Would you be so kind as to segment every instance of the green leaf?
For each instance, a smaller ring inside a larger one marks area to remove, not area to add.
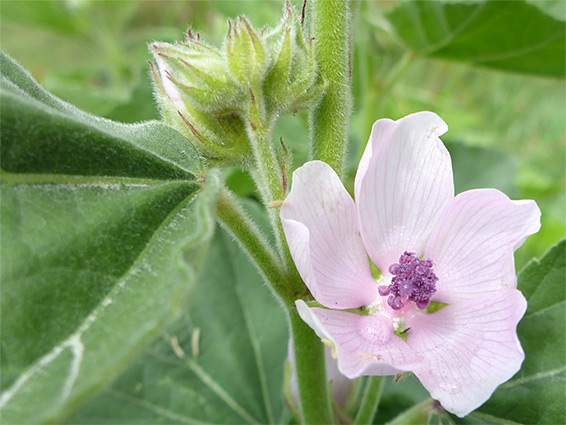
[[[528,304],[527,312],[518,327],[518,333],[526,357],[521,369],[512,379],[499,387],[488,402],[463,420],[464,423],[498,423],[553,424],[566,423],[566,402],[564,388],[566,377],[566,368],[564,364],[565,351],[566,319],[564,312],[566,263],[565,265],[566,239],[551,248],[540,260],[534,260],[526,266],[519,276],[519,288],[527,298]]]
[[[288,334],[285,315],[241,249],[224,231],[220,231],[216,236],[186,313],[138,363],[96,400],[71,419],[72,424],[91,423],[103,424],[110,423],[166,424],[173,423],[206,424],[280,423],[287,413],[282,403],[283,368],[287,352]]]
[[[128,177],[133,178],[193,180],[203,172],[197,152],[185,138],[161,122],[153,121],[135,125],[120,124],[88,114],[54,97],[40,87],[32,78],[7,56],[0,52],[0,65],[2,72],[0,83],[0,91],[2,98],[2,130],[1,162],[3,170],[13,173],[37,173],[53,175],[63,174],[68,175]]]
[[[542,1],[538,0],[525,0],[529,3],[539,8],[545,13],[558,19],[564,21],[566,20],[566,2],[559,0],[546,0]]]
[[[468,62],[477,65],[508,71],[547,76],[563,77],[565,73],[566,31],[566,23],[545,13],[539,8],[522,0],[508,1],[469,1],[458,3],[439,1],[413,1],[400,2],[395,9],[388,13],[387,17],[402,42],[419,54],[444,59]]]
[[[191,144],[178,133],[159,122],[125,125],[91,116],[48,94],[8,57],[1,55],[1,194],[1,331],[2,393],[0,397],[0,412],[5,423],[38,423],[61,420],[98,388],[117,375],[184,306],[214,227],[214,209],[219,180],[218,173],[208,174],[203,190],[196,177],[203,179],[199,158]]]

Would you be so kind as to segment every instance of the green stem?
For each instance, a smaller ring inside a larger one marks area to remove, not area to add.
[[[428,399],[423,402],[416,405],[399,415],[390,422],[386,425],[415,425],[426,424],[429,416],[434,407],[434,400]]]
[[[354,424],[359,425],[372,424],[372,422],[378,407],[385,382],[384,376],[370,376],[368,380],[360,407],[356,416]]]
[[[315,40],[314,53],[319,71],[326,80],[328,85],[326,93],[317,107],[312,110],[310,120],[312,158],[326,162],[340,175],[342,175],[348,136],[349,121],[352,107],[351,90],[350,37],[350,13],[348,0],[313,0],[313,28]]]
[[[272,125],[252,124],[248,124],[248,133],[251,143],[254,159],[254,164],[251,171],[252,176],[260,193],[263,203],[267,208],[270,221],[276,240],[277,248],[284,263],[285,271],[289,277],[288,282],[295,294],[295,298],[304,294],[306,290],[297,270],[288,248],[279,215],[279,208],[269,208],[269,204],[273,201],[283,201],[287,195],[283,190],[282,172],[281,166],[276,156],[272,141],[271,132]]]
[[[324,346],[314,332],[300,317],[295,309],[290,312],[291,332],[292,332],[295,366],[303,424],[333,424],[333,418],[326,374]]]
[[[288,279],[276,254],[273,250],[269,243],[257,226],[249,217],[238,203],[234,197],[227,189],[221,191],[217,200],[217,211],[218,217],[222,225],[232,234],[239,244],[246,252],[270,286],[286,305],[291,304],[294,300],[293,295],[289,290]]]

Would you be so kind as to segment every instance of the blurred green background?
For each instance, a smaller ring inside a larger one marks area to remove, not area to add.
[[[446,121],[450,129],[443,138],[452,154],[457,191],[478,187],[497,187],[516,199],[529,198],[537,201],[543,212],[541,232],[529,239],[517,255],[517,269],[521,268],[531,257],[538,256],[566,234],[565,189],[565,132],[566,98],[564,81],[556,78],[522,75],[473,67],[467,64],[424,58],[410,51],[399,42],[384,14],[394,6],[394,2],[356,2],[353,68],[352,74],[354,103],[348,159],[348,177],[350,185],[373,122],[384,117],[395,119],[420,110],[433,110]],[[154,40],[174,41],[185,38],[185,30],[191,27],[212,44],[222,43],[229,19],[243,13],[259,28],[277,24],[283,5],[280,1],[98,1],[91,0],[38,1],[0,1],[0,47],[26,68],[47,90],[87,111],[118,121],[133,122],[160,118],[154,103],[147,60],[152,60],[146,45]],[[280,118],[274,137],[282,137],[293,153],[295,167],[308,159],[308,131],[306,113]],[[254,197],[252,182],[245,173],[233,168],[226,171],[228,184],[240,195]],[[301,2],[294,2],[300,10]]]

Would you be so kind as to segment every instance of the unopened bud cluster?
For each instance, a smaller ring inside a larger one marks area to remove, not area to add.
[[[224,45],[220,48],[209,45],[189,31],[186,41],[173,44],[157,42],[149,45],[158,67],[153,72],[157,97],[166,121],[193,141],[203,156],[212,162],[245,164],[250,148],[246,129],[250,126],[270,126],[281,113],[293,112],[316,105],[324,93],[325,85],[323,78],[317,72],[312,51],[312,40],[306,39],[299,18],[291,5],[287,2],[283,19],[274,30],[255,31],[245,17],[240,17],[228,24],[228,31]]]

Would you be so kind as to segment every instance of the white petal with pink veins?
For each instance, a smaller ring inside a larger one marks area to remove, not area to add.
[[[309,289],[317,301],[330,308],[346,309],[370,304],[377,299],[377,285],[371,273],[367,256],[360,234],[357,216],[353,200],[344,187],[336,173],[326,163],[314,161],[306,164],[294,172],[291,192],[281,208],[281,219],[289,248],[298,270]]]
[[[340,372],[351,379],[366,375],[389,375],[401,373],[416,367],[422,363],[419,355],[415,354],[403,340],[394,334],[392,319],[380,313],[370,316],[364,316],[342,311],[330,310],[318,308],[309,308],[301,299],[296,302],[297,309],[301,317],[317,334],[327,344],[332,346],[337,357]]]
[[[449,203],[444,212],[426,247],[424,257],[434,262],[434,272],[439,279],[437,283],[437,292],[432,299],[447,303],[468,299],[502,289],[516,287],[516,279],[513,252],[530,235],[537,232],[540,227],[540,210],[534,201],[512,201],[503,193],[494,189],[482,189],[468,191],[460,194]]]
[[[526,309],[526,301],[521,293],[514,289],[498,291],[472,300],[461,301],[448,306],[432,314],[418,313],[406,323],[411,328],[407,337],[407,342],[414,350],[425,358],[425,366],[412,370],[434,399],[438,400],[445,409],[461,417],[465,416],[485,402],[499,385],[508,380],[519,370],[524,358],[524,354],[516,334],[516,326]]]
[[[363,240],[372,260],[383,272],[406,251],[422,255],[426,242],[437,223],[443,208],[454,195],[453,176],[450,155],[438,137],[447,131],[447,125],[435,114],[428,111],[410,115],[393,123],[389,120],[376,122],[356,179],[356,202],[359,214]]]

